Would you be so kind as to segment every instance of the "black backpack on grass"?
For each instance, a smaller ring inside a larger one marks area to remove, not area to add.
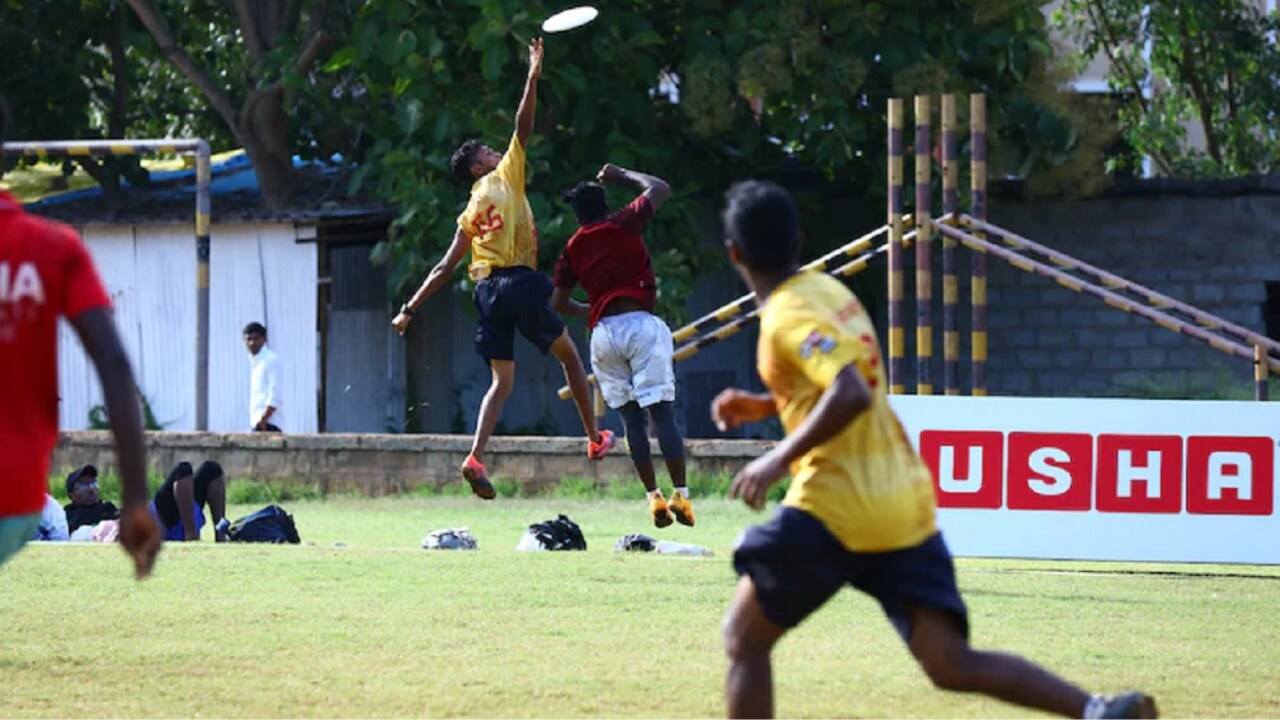
[[[584,536],[578,525],[566,516],[561,514],[554,519],[530,525],[525,535],[530,536],[542,549],[550,551],[577,550],[585,551],[587,546]]]
[[[277,505],[269,505],[263,509],[234,521],[228,531],[228,537],[231,542],[284,543],[299,544],[300,539],[292,516]]]

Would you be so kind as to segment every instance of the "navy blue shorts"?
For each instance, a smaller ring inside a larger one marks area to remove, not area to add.
[[[517,330],[545,356],[563,332],[566,326],[549,304],[553,288],[550,276],[525,267],[495,268],[488,277],[479,281],[474,288],[473,297],[479,318],[475,339],[475,350],[485,361],[514,359],[514,335]]]
[[[904,641],[910,641],[912,607],[952,613],[966,638],[968,634],[967,611],[956,584],[953,562],[941,534],[935,534],[917,546],[894,551],[861,553],[849,551],[817,518],[804,511],[783,505],[769,522],[747,529],[734,551],[734,565],[739,575],[751,576],[758,599],[768,620],[783,628],[793,628],[836,594],[846,583],[875,598]]]

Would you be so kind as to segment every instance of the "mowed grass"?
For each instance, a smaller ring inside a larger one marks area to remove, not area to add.
[[[720,621],[735,582],[728,555],[738,531],[762,517],[720,499],[698,499],[699,527],[652,531],[639,501],[508,499],[485,503],[468,498],[342,499],[287,503],[307,544],[300,546],[168,545],[153,579],[136,585],[118,548],[106,546],[30,546],[1,569],[0,717],[160,716],[167,717],[371,717],[428,716],[516,717],[695,717],[723,715]],[[1092,689],[1109,692],[1137,686],[1155,694],[1167,716],[1280,716],[1280,569],[960,560],[958,577],[971,609],[975,645],[1023,653]],[[873,602],[850,591],[840,595],[782,642],[774,657],[778,713],[798,717],[1015,717],[1029,712],[974,697],[933,691]],[[583,526],[590,548],[586,553],[515,553],[514,547],[525,526],[563,512]],[[616,538],[637,531],[711,547],[714,559],[613,553]],[[479,552],[427,552],[416,548],[428,529],[468,525],[481,542]],[[257,508],[237,505],[233,518]]]

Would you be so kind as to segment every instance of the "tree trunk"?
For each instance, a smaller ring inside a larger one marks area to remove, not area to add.
[[[271,89],[259,89],[251,92],[241,111],[236,133],[249,157],[258,180],[264,203],[270,210],[277,211],[289,206],[295,198],[298,190],[298,174],[293,164],[288,120],[283,107],[283,90],[279,87]]]

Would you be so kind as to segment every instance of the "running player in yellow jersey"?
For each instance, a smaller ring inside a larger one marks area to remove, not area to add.
[[[875,598],[933,683],[941,689],[985,694],[1015,704],[1072,717],[1155,717],[1154,700],[1138,691],[1111,697],[1093,696],[1021,657],[970,648],[967,610],[957,588],[951,556],[936,526],[933,481],[888,403],[884,370],[873,324],[854,295],[837,280],[822,273],[798,271],[800,228],[796,207],[786,191],[770,182],[745,182],[729,190],[723,220],[730,259],[762,305],[757,368],[770,393],[756,394],[728,388],[713,401],[712,414],[722,430],[779,415],[787,437],[736,475],[729,493],[758,510],[764,507],[769,488],[790,472],[793,481],[782,505],[768,523],[747,529],[735,550],[734,564],[741,578],[723,626],[729,664],[725,689],[730,717],[772,717],[774,709],[770,654],[775,643],[847,584]]]
[[[469,276],[475,284],[473,295],[479,318],[474,348],[491,368],[491,384],[481,403],[472,449],[460,470],[474,493],[485,500],[496,497],[482,456],[514,383],[514,335],[517,330],[544,354],[553,353],[561,363],[588,438],[587,457],[600,460],[616,442],[611,430],[597,431],[586,372],[581,359],[560,317],[552,309],[549,302],[553,289],[550,277],[537,271],[537,231],[526,195],[526,146],[533,127],[543,55],[543,42],[536,37],[529,46],[529,69],[516,117],[516,128],[504,155],[475,140],[465,141],[451,157],[451,169],[459,181],[472,183],[468,205],[459,217],[452,244],[409,301],[404,304],[391,324],[403,335],[415,311],[427,298],[449,283],[456,268],[470,249]]]

